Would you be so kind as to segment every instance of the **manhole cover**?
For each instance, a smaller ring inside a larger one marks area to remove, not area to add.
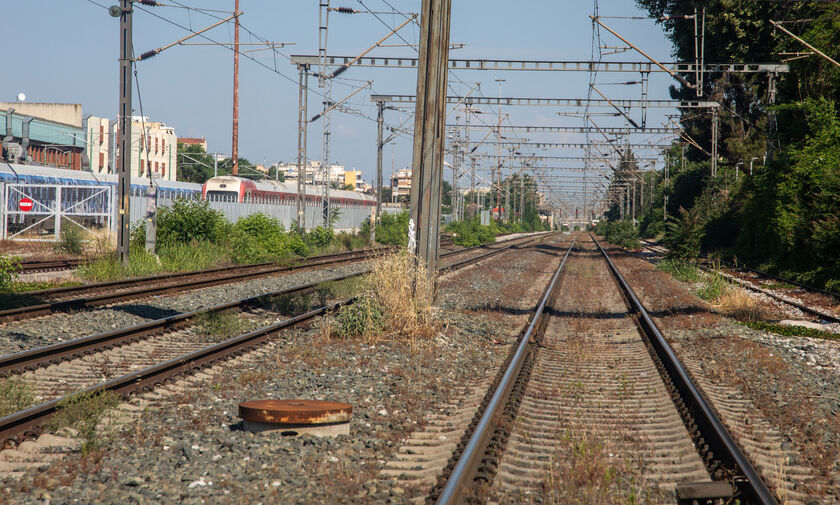
[[[348,422],[352,414],[352,405],[340,402],[317,400],[256,400],[239,403],[239,416],[246,421],[262,423],[299,425],[316,425]]]

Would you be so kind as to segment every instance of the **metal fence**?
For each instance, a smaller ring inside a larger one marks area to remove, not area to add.
[[[50,241],[59,240],[62,228],[76,227],[89,232],[112,229],[113,219],[113,191],[111,186],[96,186],[2,183],[3,202],[2,211],[2,229],[0,237],[5,240]]]
[[[0,191],[3,197],[1,238],[13,240],[36,240],[47,241],[58,240],[63,226],[76,225],[87,231],[107,230],[116,231],[116,187],[112,185],[85,186],[0,183]],[[209,205],[223,214],[228,221],[234,222],[243,217],[259,212],[279,220],[287,229],[297,221],[295,200],[275,201],[260,200],[243,203],[210,199]],[[335,207],[339,213],[333,227],[339,231],[358,230],[366,218],[372,215],[374,206],[359,204],[343,204]],[[133,188],[130,194],[130,222],[136,224],[145,218],[148,205],[147,197],[144,190]],[[320,201],[306,201],[304,207],[304,225],[307,230],[323,224],[323,212]],[[200,193],[187,194],[161,191],[157,195],[157,208],[171,206],[176,198],[200,199]],[[20,201],[26,197],[33,201],[33,209],[25,211],[20,208]],[[383,206],[382,212],[392,214],[399,213],[402,209]]]

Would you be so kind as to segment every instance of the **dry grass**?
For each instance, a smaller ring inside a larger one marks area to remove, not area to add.
[[[89,232],[88,237],[90,239],[88,243],[88,250],[92,252],[95,256],[104,256],[113,253],[116,249],[116,235],[105,229]]]
[[[744,290],[736,287],[728,287],[714,302],[715,308],[725,315],[740,321],[761,321],[766,319],[766,313],[759,301]]]
[[[422,341],[434,335],[436,331],[436,320],[433,308],[435,278],[427,276],[425,266],[415,261],[415,257],[405,250],[383,256],[374,261],[370,272],[363,287],[362,301],[356,303],[357,308],[349,307],[345,314],[339,314],[339,324],[354,325],[354,331],[350,332],[361,336],[370,342],[386,339],[406,342],[414,348]],[[380,317],[383,324],[377,324]],[[360,307],[364,313],[359,313]]]

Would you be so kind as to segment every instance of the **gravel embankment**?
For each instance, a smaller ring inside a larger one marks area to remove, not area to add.
[[[204,308],[239,299],[264,294],[288,287],[362,271],[367,268],[366,263],[355,263],[311,271],[261,278],[249,281],[216,286],[173,295],[167,295],[129,301],[105,307],[72,313],[55,314],[30,320],[13,321],[0,325],[0,354],[7,354],[80,337],[99,333],[177,314],[182,312]]]
[[[440,331],[414,348],[398,341],[369,342],[326,337],[321,323],[283,334],[254,353],[208,370],[209,377],[193,380],[171,393],[154,392],[130,403],[143,408],[130,418],[108,448],[84,461],[78,453],[70,453],[41,473],[31,472],[20,478],[0,480],[0,489],[10,503],[187,503],[407,503],[421,491],[378,474],[403,440],[425,424],[425,417],[450,402],[450,393],[493,372],[510,348],[492,343],[496,341],[513,341],[558,261],[541,251],[508,251],[482,263],[443,277],[440,283]],[[291,437],[268,433],[257,435],[241,431],[236,407],[240,401],[270,397],[330,399],[349,402],[355,407],[349,435],[321,439],[309,436]]]

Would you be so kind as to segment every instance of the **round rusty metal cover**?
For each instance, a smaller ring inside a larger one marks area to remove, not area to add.
[[[254,422],[280,424],[311,425],[348,422],[352,414],[352,405],[347,403],[317,400],[256,400],[239,403],[239,414],[242,419]]]

